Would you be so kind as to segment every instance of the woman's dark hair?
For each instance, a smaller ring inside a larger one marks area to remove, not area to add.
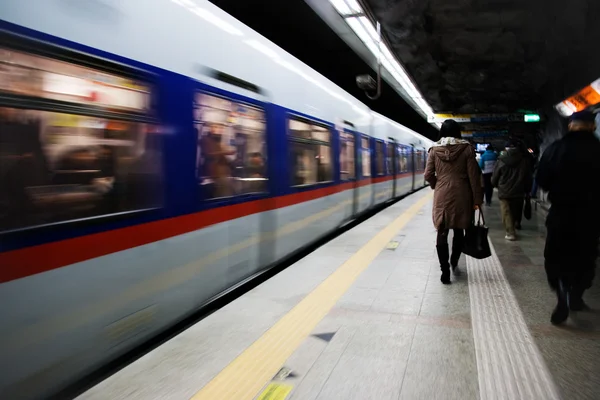
[[[449,119],[444,121],[440,129],[440,138],[449,137],[455,138],[459,139],[462,138],[460,125],[453,119]]]

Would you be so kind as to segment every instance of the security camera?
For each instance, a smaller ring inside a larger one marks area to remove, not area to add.
[[[356,77],[356,83],[359,88],[360,89],[364,91],[373,91],[377,89],[377,83],[374,78],[367,74],[368,75],[360,75]]]

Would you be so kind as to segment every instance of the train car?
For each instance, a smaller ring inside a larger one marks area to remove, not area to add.
[[[5,0],[0,3],[0,297],[2,303],[0,335],[0,398],[36,399],[58,391],[176,323],[223,294],[245,282],[375,206],[423,187],[422,173],[429,140],[377,113],[277,46],[206,1],[178,0],[81,1]]]

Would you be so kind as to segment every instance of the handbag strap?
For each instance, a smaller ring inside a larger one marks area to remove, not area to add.
[[[481,222],[483,221],[483,226],[485,226],[486,225],[485,218],[482,211],[481,207],[478,209],[479,213],[479,218],[477,219],[477,223],[473,225],[482,226]],[[473,218],[473,219],[475,223],[475,218]],[[477,210],[473,212],[475,213]]]

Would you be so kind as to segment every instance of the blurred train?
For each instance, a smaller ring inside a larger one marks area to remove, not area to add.
[[[205,0],[88,0],[3,0],[0,6],[0,298],[2,305],[0,335],[0,399],[38,398],[56,392],[165,329],[221,295],[257,275],[373,207],[423,187],[428,139],[374,112],[321,75]]]

